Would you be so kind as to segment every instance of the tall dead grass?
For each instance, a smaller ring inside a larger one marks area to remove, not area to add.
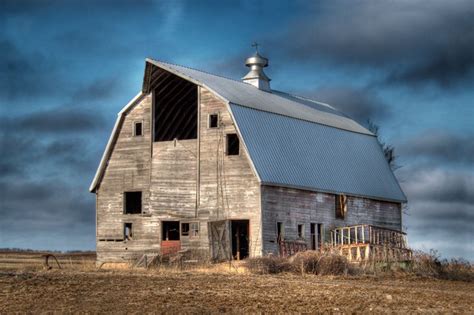
[[[307,251],[298,253],[293,256],[286,258],[271,255],[262,257],[251,258],[246,261],[246,266],[250,272],[260,274],[272,274],[284,272],[290,272],[302,274],[331,275],[348,275],[351,269],[350,264],[346,258],[331,251],[327,250],[328,251]]]
[[[432,250],[429,252],[415,251],[413,254],[413,258],[408,268],[409,272],[413,273],[419,276],[430,277],[451,280],[469,281],[470,282],[474,281],[474,266],[468,261],[461,258],[441,259],[438,251]]]
[[[328,249],[321,251],[307,251],[298,253],[290,257],[286,258],[271,255],[262,257],[248,259],[245,264],[246,268],[252,273],[261,274],[273,274],[285,272],[290,272],[300,274],[330,275],[339,276],[343,275],[372,276],[417,276],[451,280],[466,281],[470,282],[474,280],[474,266],[466,260],[462,259],[441,259],[438,253],[432,250],[428,253],[419,251],[415,251],[411,261],[396,263],[370,262],[358,264],[349,262],[346,257]]]

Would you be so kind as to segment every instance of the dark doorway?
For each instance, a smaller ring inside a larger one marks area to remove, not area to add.
[[[162,224],[162,240],[165,241],[173,241],[180,240],[179,225],[179,221],[163,221]]]
[[[178,253],[181,248],[180,238],[179,221],[162,221],[162,232],[161,251],[162,255],[166,255]]]
[[[323,244],[323,225],[321,224],[317,224],[317,240],[318,248],[321,249]]]
[[[240,260],[249,257],[249,220],[232,220],[231,223],[232,248],[232,255],[235,260]]]
[[[323,237],[322,236],[323,232],[322,229],[322,224],[311,223],[310,225],[311,243],[311,248],[312,250],[321,249],[323,241]]]

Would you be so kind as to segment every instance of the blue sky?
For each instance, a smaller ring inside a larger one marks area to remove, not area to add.
[[[332,104],[364,124],[369,119],[379,125],[383,140],[395,146],[400,168],[395,172],[409,200],[404,226],[414,247],[425,250],[436,248],[445,257],[460,256],[474,260],[474,56],[474,3],[470,1],[236,1],[15,1],[3,0],[0,5],[0,133],[1,137],[0,178],[0,214],[3,222],[0,232],[0,247],[44,248],[49,249],[93,249],[95,235],[94,196],[87,191],[119,110],[140,90],[145,58],[151,57],[235,78],[245,75],[244,59],[253,52],[250,43],[259,41],[262,54],[271,60],[266,72],[272,79],[272,88],[312,97]]]

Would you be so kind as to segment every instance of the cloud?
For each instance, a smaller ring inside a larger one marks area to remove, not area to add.
[[[414,164],[400,170],[399,176],[406,178],[401,184],[408,199],[409,215],[404,218],[404,223],[407,228],[408,235],[412,246],[418,249],[428,250],[432,248],[438,249],[443,256],[463,256],[468,259],[474,260],[473,252],[469,248],[473,248],[472,240],[474,236],[472,225],[474,221],[474,172],[470,170],[448,170],[441,167],[434,167],[424,164]],[[454,244],[465,244],[459,248],[453,248]]]
[[[401,156],[404,156],[412,158],[426,159],[443,163],[461,164],[474,165],[474,136],[468,133],[460,134],[455,134],[450,132],[435,130],[426,130],[403,142],[397,147],[397,149]]]
[[[410,86],[414,83],[433,83],[445,87],[450,87],[463,82],[472,75],[474,68],[474,22],[474,3],[470,1],[437,1],[427,3],[423,1],[404,1],[388,2],[354,1],[350,2],[342,1],[318,2],[302,16],[298,17],[287,31],[268,41],[272,47],[282,47],[281,43],[287,43],[281,48],[286,58],[304,60],[311,62],[330,62],[336,65],[370,69],[376,73],[382,72],[382,82],[402,84]]]
[[[410,172],[409,181],[404,184],[403,187],[409,197],[417,201],[424,201],[445,203],[474,204],[474,173],[471,171],[449,171],[436,168],[433,169],[421,168],[414,170],[415,166],[405,172]]]
[[[2,61],[0,64],[0,97],[10,101],[19,98],[32,98],[38,95],[52,93],[54,86],[52,79],[52,74],[57,69],[55,65],[47,61],[43,55],[37,52],[32,51],[25,53],[11,41],[7,40],[1,40],[0,36],[0,51],[2,51]]]
[[[328,103],[357,121],[365,126],[368,120],[379,122],[390,118],[391,113],[387,104],[373,91],[369,89],[359,89],[351,87],[323,87],[309,93],[302,93],[305,94],[309,94],[310,97],[322,102]]]
[[[57,135],[65,133],[86,132],[91,132],[101,127],[104,121],[103,117],[100,115],[91,113],[85,109],[75,108],[65,105],[61,107],[33,112],[19,117],[3,118],[2,121],[2,130],[6,133],[20,132],[47,133],[55,134]]]

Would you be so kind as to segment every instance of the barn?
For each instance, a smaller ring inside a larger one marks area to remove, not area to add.
[[[257,52],[245,61],[250,70],[241,80],[234,80],[203,71],[146,58],[142,89],[120,112],[90,188],[96,195],[96,233],[98,262],[125,262],[147,253],[166,253],[190,249],[216,260],[235,259],[281,253],[291,243],[315,250],[327,243],[346,244],[344,239],[369,239],[375,228],[395,236],[402,231],[402,206],[406,198],[388,164],[375,135],[343,113],[328,104],[271,89],[270,80],[264,71],[269,61]]]

